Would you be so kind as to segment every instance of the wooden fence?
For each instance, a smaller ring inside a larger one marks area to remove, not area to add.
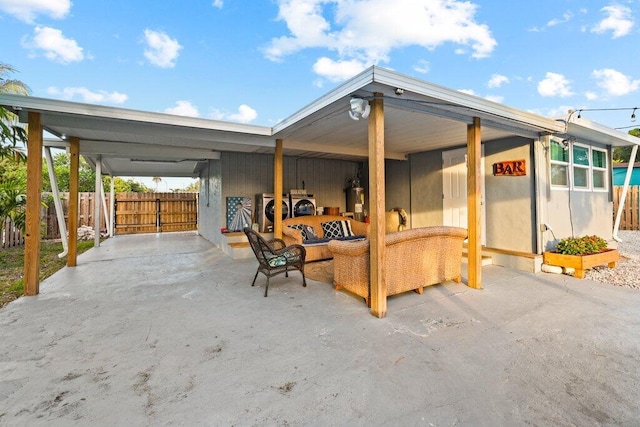
[[[640,186],[629,186],[629,187],[621,217],[619,230],[640,230]],[[623,188],[622,186],[614,186],[614,210],[613,208],[614,222],[619,206]]]
[[[160,232],[193,230],[197,229],[197,193],[116,193],[116,201],[121,203],[116,210],[116,233],[121,234],[147,232]],[[48,207],[43,207],[41,211],[42,233],[44,239],[57,239],[61,237],[56,215],[55,207],[50,193],[43,193],[43,199]],[[0,249],[24,245],[24,237],[11,221],[7,220],[4,224],[0,224]],[[79,213],[78,226],[93,226],[94,210],[94,192],[84,192],[79,194]],[[68,224],[68,193],[61,193],[62,204],[65,220]],[[106,231],[103,211],[101,208],[101,230]],[[108,208],[110,205],[110,195],[106,194]],[[126,205],[129,201],[137,201],[138,205],[134,207],[136,202]],[[146,221],[146,225],[140,224]]]
[[[198,193],[117,193],[116,198],[116,205],[115,234],[122,234],[160,232],[197,230]]]

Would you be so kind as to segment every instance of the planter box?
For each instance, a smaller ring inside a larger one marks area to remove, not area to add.
[[[585,255],[566,255],[555,252],[543,252],[543,261],[545,264],[563,267],[570,267],[575,269],[575,277],[580,278],[584,278],[584,271],[587,269],[602,265],[606,265],[610,268],[614,268],[619,260],[619,251],[616,249],[608,249],[597,254]]]

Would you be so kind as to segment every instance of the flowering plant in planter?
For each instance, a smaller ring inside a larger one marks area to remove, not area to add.
[[[595,235],[589,236],[588,235],[581,237],[573,237],[562,239],[556,245],[555,251],[561,254],[570,255],[587,255],[599,253],[607,249],[607,242],[602,238]]]

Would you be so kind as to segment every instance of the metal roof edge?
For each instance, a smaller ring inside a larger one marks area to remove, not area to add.
[[[586,133],[591,141],[609,145],[640,145],[640,138],[634,136],[609,127],[597,122],[592,121],[584,118],[579,119],[571,115],[567,120],[567,134],[569,135]]]
[[[46,112],[81,115],[85,116],[141,122],[152,124],[158,124],[189,127],[219,131],[232,132],[271,137],[273,128],[268,127],[213,120],[202,118],[172,115],[165,113],[160,113],[83,103],[11,94],[0,94],[0,105],[15,112],[23,110],[38,112]]]
[[[512,121],[521,122],[540,129],[546,132],[555,133],[563,131],[565,127],[563,123],[558,123],[555,119],[542,116],[472,95],[460,91],[435,84],[393,71],[385,68],[375,67],[374,72],[374,81],[381,84],[396,87],[422,95],[438,99],[446,103],[456,104],[466,108]]]
[[[348,80],[333,90],[304,107],[280,122],[273,127],[273,136],[293,125],[301,120],[338,100],[360,89],[373,82],[374,78],[375,66],[371,66],[362,72]]]

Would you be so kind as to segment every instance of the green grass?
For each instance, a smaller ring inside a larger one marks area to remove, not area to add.
[[[19,246],[6,249],[0,249],[0,308],[12,301],[23,295],[24,289],[23,284],[24,262],[24,246]],[[62,242],[42,241],[40,249],[40,274],[39,276],[41,281],[50,276],[66,265],[66,257],[59,259],[57,255],[63,251]],[[79,241],[77,251],[79,254],[93,247],[94,242],[93,241]]]

